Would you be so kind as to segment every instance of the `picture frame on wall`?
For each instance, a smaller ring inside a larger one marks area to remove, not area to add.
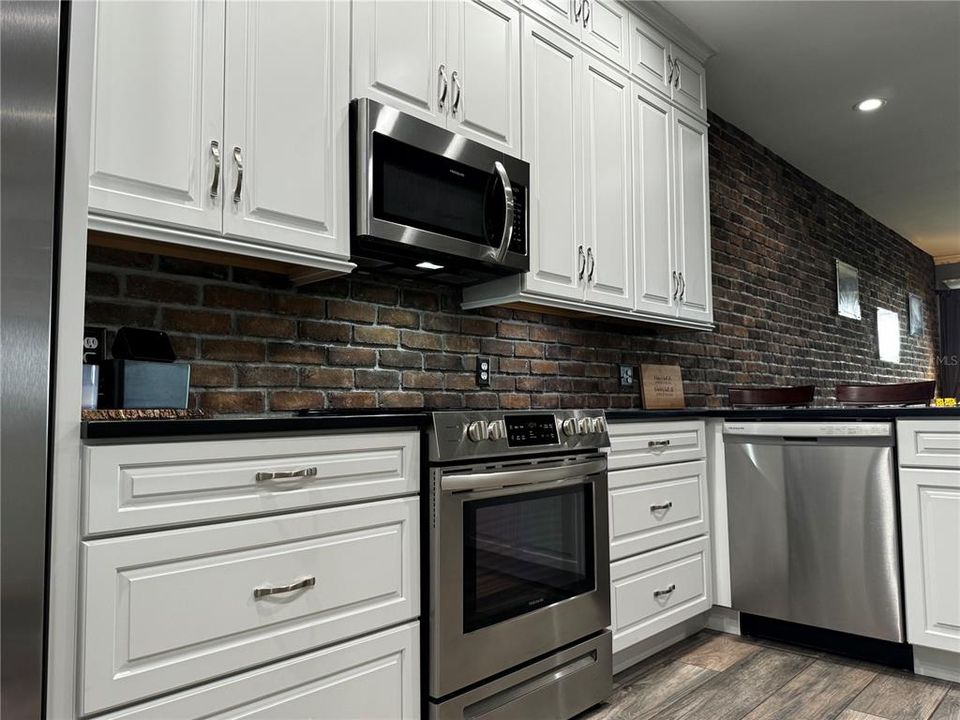
[[[882,308],[877,308],[877,332],[879,360],[890,363],[900,363],[900,334],[899,313]]]
[[[910,293],[908,297],[909,336],[923,336],[924,315],[923,299],[918,295]]]
[[[861,319],[858,270],[854,267],[840,260],[836,260],[837,304],[837,312],[839,316],[855,319]]]

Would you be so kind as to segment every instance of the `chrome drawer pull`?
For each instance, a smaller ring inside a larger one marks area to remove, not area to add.
[[[253,592],[255,600],[267,596],[292,592],[298,590],[315,586],[316,580],[314,576],[310,576],[287,585],[279,586],[263,586],[255,588]]]
[[[653,593],[654,598],[659,598],[663,596],[669,595],[674,592],[676,588],[676,584],[672,584],[665,589],[661,590],[655,590]]]
[[[257,472],[255,477],[257,482],[270,481],[268,480],[295,478],[304,478],[317,476],[318,472],[317,467],[310,467],[293,471]]]
[[[221,159],[219,143],[217,140],[211,140],[210,147],[211,153],[213,157],[214,169],[214,173],[212,183],[209,192],[211,198],[217,198],[219,191],[221,164]]]
[[[650,506],[650,510],[655,513],[661,511],[666,511],[672,508],[672,501],[662,504],[655,504]]]
[[[670,440],[669,439],[665,440],[652,440],[648,441],[648,448],[661,449],[665,448],[670,445]]]

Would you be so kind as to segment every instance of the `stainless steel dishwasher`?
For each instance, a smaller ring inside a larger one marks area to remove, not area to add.
[[[884,422],[728,422],[724,425],[732,594],[732,607],[744,613],[894,642],[904,642],[898,510],[892,424]]]

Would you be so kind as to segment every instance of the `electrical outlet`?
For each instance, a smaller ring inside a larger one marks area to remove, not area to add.
[[[478,356],[476,362],[476,382],[479,387],[488,387],[490,384],[491,367],[490,358],[486,356]]]
[[[619,370],[619,383],[621,387],[629,387],[633,385],[634,379],[634,366],[621,364],[618,366]]]

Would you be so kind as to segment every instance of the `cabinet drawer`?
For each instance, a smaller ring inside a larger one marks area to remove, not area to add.
[[[941,467],[960,469],[960,423],[955,420],[924,420],[919,421],[897,421],[897,439],[900,466]]]
[[[414,493],[418,491],[419,437],[415,431],[398,432],[378,432],[300,437],[90,446],[84,446],[84,533],[88,536],[137,529],[283,511]],[[267,479],[264,473],[302,473],[299,477]]]
[[[711,608],[709,541],[708,537],[701,537],[611,564],[611,612],[613,628],[613,649],[615,653]]]
[[[705,459],[704,421],[684,421],[667,423],[611,423],[609,429],[611,445],[608,465],[611,470]]]
[[[707,533],[708,523],[707,516],[706,461],[613,471],[608,474],[609,497],[610,553],[611,560],[616,560]]]
[[[315,511],[82,543],[82,711],[86,714],[179,688],[415,618],[419,611],[419,551],[418,498],[405,498]],[[301,589],[258,597],[254,589],[277,588],[296,583],[304,585]]]
[[[227,719],[256,717],[291,718],[316,718],[320,720],[383,720],[419,718],[419,624],[415,622],[336,646],[304,655],[104,716],[101,720],[187,720],[201,717]]]

